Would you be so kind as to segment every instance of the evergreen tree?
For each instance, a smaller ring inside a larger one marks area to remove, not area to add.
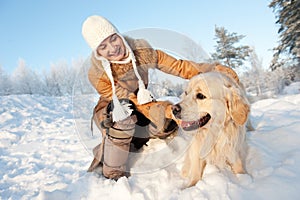
[[[276,23],[280,25],[278,32],[280,35],[280,39],[279,44],[275,49],[274,47],[275,52],[273,56],[273,60],[271,64],[271,69],[273,70],[280,66],[279,56],[286,53],[296,60],[298,67],[300,62],[300,0],[273,0],[269,5],[270,8],[272,8],[276,15],[277,20]]]
[[[244,64],[244,62],[249,55],[250,51],[250,47],[248,46],[236,46],[236,44],[240,42],[240,40],[244,38],[246,36],[241,35],[237,35],[237,33],[230,33],[223,27],[215,27],[215,34],[217,42],[216,48],[216,52],[212,54],[211,55],[213,60],[221,63],[229,67],[233,68],[237,68]]]

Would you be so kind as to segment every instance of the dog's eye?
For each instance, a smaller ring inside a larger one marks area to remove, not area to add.
[[[205,99],[207,97],[205,96],[201,93],[197,93],[196,98],[199,99]]]

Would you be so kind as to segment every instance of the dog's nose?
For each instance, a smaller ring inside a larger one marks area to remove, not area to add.
[[[181,119],[181,106],[178,104],[174,105],[172,105],[172,112],[173,114],[177,119]]]

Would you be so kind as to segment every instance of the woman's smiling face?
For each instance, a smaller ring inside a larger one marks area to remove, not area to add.
[[[97,48],[97,53],[110,61],[119,61],[123,59],[125,57],[126,53],[126,48],[122,39],[118,34],[112,34],[104,40],[101,43]]]

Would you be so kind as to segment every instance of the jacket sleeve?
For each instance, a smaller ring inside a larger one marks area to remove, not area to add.
[[[212,71],[216,71],[224,74],[232,78],[238,83],[240,83],[239,78],[236,72],[232,69],[219,63],[196,63],[192,61],[177,59],[159,50],[156,50],[157,54],[158,69],[169,74],[176,75],[174,76],[179,76],[182,78],[189,79],[198,74]]]
[[[196,63],[192,61],[177,59],[159,50],[156,50],[157,56],[157,68],[162,71],[166,73],[182,77],[180,78],[188,79],[200,73],[209,72],[207,71],[212,71],[214,66],[213,64],[205,63]]]

